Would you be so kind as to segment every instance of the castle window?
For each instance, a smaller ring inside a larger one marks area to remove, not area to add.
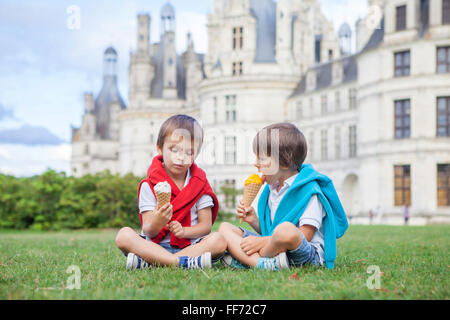
[[[428,30],[429,24],[429,0],[421,0],[420,3],[420,25],[419,30],[422,32],[426,30]]]
[[[410,165],[399,165],[394,167],[394,205],[398,206],[411,205],[411,182]]]
[[[446,73],[450,72],[450,46],[446,46],[448,47],[438,47],[437,50],[437,72],[440,73]]]
[[[335,142],[335,157],[336,159],[340,159],[341,157],[341,131],[339,127],[336,127],[335,130],[335,136],[334,134]]]
[[[328,158],[328,131],[326,130],[321,130],[321,159],[323,160],[327,160]]]
[[[231,165],[236,164],[236,137],[225,137],[225,164]]]
[[[403,6],[396,7],[396,31],[406,30],[406,5],[401,5]]]
[[[410,137],[410,99],[406,100],[401,100],[395,101],[395,139],[402,139]]]
[[[450,137],[450,97],[439,97],[437,100],[437,136],[443,136]]]
[[[312,97],[309,100],[310,116],[311,117],[315,116],[314,115],[314,101]]]
[[[236,95],[227,95],[226,98],[226,121],[229,122],[236,122]]]
[[[438,206],[450,206],[450,164],[438,164],[437,167],[437,190],[438,202]]]
[[[442,0],[442,24],[450,24],[450,0]]]
[[[244,48],[243,47],[243,27],[234,27],[233,29],[232,46],[233,50],[240,49]]]
[[[218,104],[217,97],[213,97],[213,119],[214,123],[217,123],[218,119],[218,109],[217,111]]]
[[[322,35],[316,35],[315,38],[315,61],[316,63],[320,63],[321,61],[321,47]]]
[[[326,115],[328,111],[328,104],[327,97],[326,95],[322,95],[321,98],[321,113],[322,115]]]
[[[337,91],[335,93],[335,111],[339,111],[341,107],[341,104],[340,93],[341,92]]]
[[[349,158],[355,158],[357,154],[357,147],[356,142],[357,138],[356,125],[352,125],[350,126],[349,127]]]
[[[234,76],[239,74],[240,75],[244,74],[243,73],[243,63],[241,62],[233,62],[232,65],[232,75]]]
[[[398,52],[394,54],[395,64],[395,77],[409,76],[410,72],[410,51],[408,50],[409,51]]]
[[[357,101],[356,97],[357,93],[356,88],[353,88],[349,89],[349,109],[352,110],[353,110],[357,108]]]

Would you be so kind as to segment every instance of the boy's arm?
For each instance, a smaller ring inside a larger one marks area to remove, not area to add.
[[[308,242],[310,242],[313,237],[315,232],[317,231],[316,227],[315,227],[311,225],[306,224],[299,227],[300,230],[303,234]]]
[[[160,208],[156,208],[152,211],[146,211],[141,213],[142,217],[142,230],[144,234],[148,237],[152,238],[156,236],[166,224],[170,221],[172,214],[172,207],[170,203],[169,203]]]
[[[248,223],[257,233],[261,234],[260,224],[259,219],[254,208],[252,207],[245,208],[242,200],[240,200],[237,207],[237,212],[239,219]]]
[[[258,216],[256,214],[252,215],[250,220],[248,221],[247,221],[252,228],[259,234],[261,234],[260,222],[259,221]]]

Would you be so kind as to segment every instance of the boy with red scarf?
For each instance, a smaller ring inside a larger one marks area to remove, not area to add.
[[[211,228],[217,216],[219,206],[217,198],[209,184],[204,171],[195,164],[194,160],[198,156],[203,140],[203,130],[198,122],[193,118],[186,115],[175,115],[166,120],[162,125],[158,136],[157,145],[158,156],[154,157],[147,173],[147,178],[141,181],[139,186],[138,197],[142,235],[137,234],[133,229],[126,227],[121,229],[116,238],[117,247],[127,256],[127,269],[138,269],[150,267],[154,264],[165,266],[173,265],[179,267],[188,269],[195,268],[210,268],[212,259],[220,258],[226,249],[226,242],[222,235],[216,232],[211,233]],[[160,208],[157,203],[154,187],[157,183],[167,181],[171,188],[171,201]]]

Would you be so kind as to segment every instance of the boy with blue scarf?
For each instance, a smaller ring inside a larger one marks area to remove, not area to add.
[[[336,256],[336,239],[342,237],[348,226],[346,215],[332,182],[328,177],[314,170],[310,164],[303,164],[307,154],[307,146],[305,138],[295,125],[288,123],[281,123],[268,126],[259,131],[253,142],[253,150],[256,155],[255,167],[264,175],[267,184],[263,189],[258,202],[258,213],[253,207],[245,208],[241,200],[236,210],[240,219],[248,223],[256,232],[237,227],[229,223],[222,223],[218,230],[226,239],[228,253],[221,259],[225,265],[238,268],[254,267],[264,269],[277,270],[309,264],[319,266],[325,264],[327,268],[333,269]]]

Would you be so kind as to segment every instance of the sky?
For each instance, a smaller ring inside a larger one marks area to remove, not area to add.
[[[124,100],[128,101],[128,74],[129,52],[135,48],[137,13],[149,13],[151,17],[151,42],[159,42],[159,11],[168,0],[35,0],[1,0],[0,5],[0,172],[17,176],[29,176],[42,173],[49,168],[70,173],[70,152],[71,126],[80,127],[84,109],[83,96],[84,92],[93,92],[95,97],[102,87],[102,60],[104,50],[109,46],[115,47],[118,53],[118,71],[119,89]],[[205,53],[207,49],[207,14],[211,12],[212,0],[170,0],[176,11],[176,46],[179,53],[186,49],[186,33],[191,31],[197,53]],[[344,21],[354,27],[354,22],[367,13],[367,2],[363,0],[320,0],[323,13],[333,22],[336,31]]]

